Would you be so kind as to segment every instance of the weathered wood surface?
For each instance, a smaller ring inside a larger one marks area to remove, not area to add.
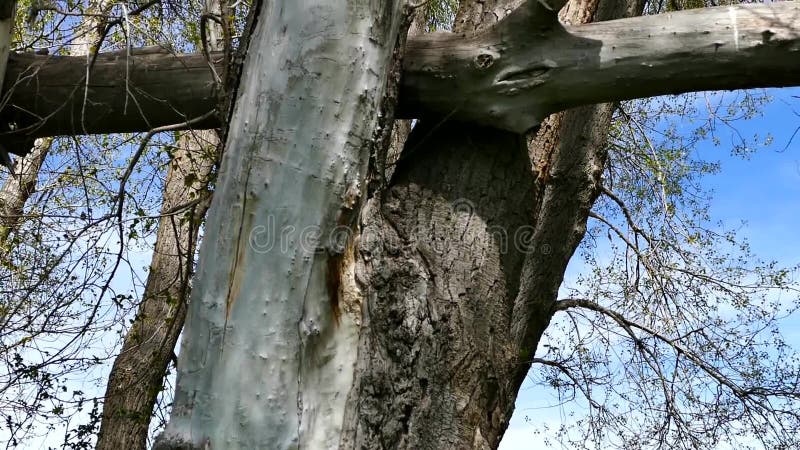
[[[216,105],[215,86],[209,65],[202,54],[175,55],[159,48],[135,49],[129,56],[124,52],[100,54],[94,63],[87,83],[86,76],[88,59],[83,56],[37,55],[33,53],[12,54],[7,68],[4,90],[7,96],[0,117],[1,122],[0,142],[31,139],[44,136],[146,131],[159,126],[180,123],[200,116],[214,109]],[[220,122],[215,118],[210,118],[195,128],[215,128]],[[28,151],[25,146],[7,145],[12,152],[18,154]],[[15,131],[9,131],[9,123]]]
[[[446,115],[452,118],[519,132],[525,131],[551,113],[582,105],[695,91],[800,85],[800,2],[740,5],[692,10],[563,27],[555,21],[555,12],[547,10],[531,0],[486,32],[470,34],[441,33],[421,36],[409,41],[398,114],[417,117],[421,114]],[[549,14],[553,18],[551,22],[542,19]]]
[[[800,2],[788,2],[717,7],[564,27],[555,22],[555,14],[532,1],[486,31],[475,33],[438,33],[410,38],[406,54],[398,114],[403,118],[442,116],[519,132],[534,126],[547,114],[578,105],[692,91],[800,85]],[[200,116],[216,106],[212,73],[202,55],[174,55],[164,52],[146,51],[128,58],[122,53],[100,55],[86,84],[86,59],[27,54],[11,56],[4,91],[10,94],[0,117],[5,123],[16,122],[17,131],[7,132],[0,139],[74,134],[143,131]],[[216,117],[196,127],[218,127]]]

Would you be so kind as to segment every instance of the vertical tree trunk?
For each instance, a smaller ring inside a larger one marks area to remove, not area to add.
[[[121,351],[115,360],[107,383],[100,431],[96,449],[145,449],[153,408],[163,385],[164,377],[184,322],[198,233],[210,199],[209,181],[218,145],[216,131],[183,132],[178,142],[176,153],[171,160],[164,186],[162,211],[148,277],[135,319],[125,337]]]
[[[218,160],[219,138],[215,130],[191,131],[181,133],[165,179],[162,207],[150,269],[136,316],[124,339],[122,348],[113,365],[107,383],[97,450],[145,449],[154,406],[163,386],[166,371],[185,320],[197,241],[201,225],[211,199],[209,188],[213,165]],[[225,45],[221,28],[217,22],[209,19],[206,23],[208,50],[221,50]],[[205,7],[208,13],[221,18],[222,12],[219,0],[208,0]]]
[[[421,449],[455,448],[496,449],[511,417],[517,393],[531,363],[538,341],[548,324],[566,265],[584,234],[588,212],[596,197],[605,157],[604,146],[613,106],[602,105],[569,111],[550,118],[527,146],[524,136],[455,122],[419,123],[411,134],[387,190],[366,202],[354,278],[365,303],[356,382],[350,395],[345,448],[388,448]],[[513,2],[464,1],[456,22],[456,31],[485,27],[514,6]],[[623,2],[573,2],[564,12],[573,23],[619,16],[625,12]]]
[[[360,280],[365,303],[356,385],[351,395],[348,444],[344,448],[388,448],[419,449],[496,447],[517,393],[506,389],[515,351],[510,334],[511,311],[524,259],[512,240],[532,221],[534,187],[523,136],[449,122],[440,124],[418,124],[413,131],[386,193],[369,201],[364,209],[356,279]]]
[[[39,171],[52,143],[52,138],[41,138],[36,141],[29,154],[17,161],[15,165],[15,173],[7,178],[0,190],[0,260],[4,260],[15,246],[10,240],[12,234],[17,228],[22,219],[25,203],[35,191]]]
[[[345,253],[336,237],[351,224],[364,186],[367,159],[380,135],[375,131],[380,117],[391,117],[391,106],[384,104],[387,80],[397,81],[400,65],[391,63],[404,16],[400,1],[364,0],[338,1],[315,0],[300,2],[256,2],[258,10],[229,130],[221,173],[208,219],[181,350],[175,401],[168,428],[156,444],[160,448],[333,448],[340,442],[345,400],[352,384],[360,311],[336,295],[336,270]]]

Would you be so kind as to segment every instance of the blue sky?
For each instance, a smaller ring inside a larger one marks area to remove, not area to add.
[[[744,135],[768,132],[774,136],[773,144],[768,148],[759,150],[749,161],[731,157],[724,158],[721,173],[708,178],[707,185],[715,189],[716,193],[712,206],[713,216],[732,225],[743,219],[747,222],[744,232],[748,237],[757,253],[767,258],[797,262],[800,239],[797,228],[800,223],[800,153],[800,131],[789,144],[790,137],[800,126],[800,88],[770,91],[775,98],[766,108],[763,117],[741,122],[738,127]],[[723,151],[717,151],[722,157]]]
[[[712,221],[721,221],[725,226],[739,229],[739,235],[748,239],[755,254],[765,260],[776,260],[789,267],[800,263],[800,177],[800,131],[791,139],[800,125],[800,88],[767,90],[773,100],[764,106],[760,115],[750,120],[739,120],[734,124],[735,128],[719,127],[716,132],[721,144],[715,147],[711,142],[702,142],[697,147],[697,156],[709,160],[720,160],[721,171],[704,179],[703,186],[714,190],[711,211]],[[561,448],[554,439],[549,448],[543,443],[548,435],[536,432],[544,422],[552,430],[571,420],[569,414],[573,411],[581,413],[585,405],[578,403],[562,408],[549,406],[557,404],[554,391],[533,385],[527,380],[520,392],[509,428],[500,446],[500,450],[536,450],[550,448]],[[758,150],[747,159],[730,155],[731,143],[737,139],[736,132],[747,138],[757,134],[763,138],[768,132],[773,138],[771,144]],[[784,322],[783,332],[795,348],[800,350],[800,317],[796,314]],[[574,258],[567,271],[565,283],[569,283],[581,269],[581,258]]]

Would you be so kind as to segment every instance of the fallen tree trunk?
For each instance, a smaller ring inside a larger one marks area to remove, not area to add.
[[[133,50],[131,54],[116,52],[97,55],[87,83],[87,57],[80,56],[37,55],[33,53],[12,54],[9,59],[4,88],[4,106],[0,115],[0,126],[5,132],[0,133],[0,142],[4,143],[12,153],[23,154],[29,149],[20,143],[39,137],[61,135],[102,134],[124,132],[146,131],[159,126],[185,122],[215,109],[217,96],[210,65],[202,54],[173,54],[157,46]],[[210,118],[194,126],[198,129],[219,127],[218,118]],[[221,55],[211,54],[212,61],[221,61]],[[221,62],[214,69],[222,73]]]
[[[529,129],[549,114],[579,105],[701,90],[791,86],[800,85],[800,2],[788,2],[709,8],[566,27],[555,23],[555,13],[532,0],[495,26],[479,33],[435,33],[408,39],[398,112],[400,118],[443,116],[518,132]],[[144,131],[200,116],[216,107],[215,85],[209,64],[201,54],[176,55],[144,48],[127,57],[124,53],[100,54],[86,83],[86,58],[17,54],[10,57],[5,87],[8,97],[0,117],[4,123],[16,123],[15,130],[0,134],[0,141],[58,135]],[[218,118],[210,118],[194,128],[219,127]],[[17,147],[10,151],[23,154],[28,149]]]
[[[484,33],[463,34],[443,33],[421,36],[408,42],[398,115],[433,114],[519,132],[527,131],[549,114],[582,105],[695,91],[800,85],[800,2],[729,6],[691,10],[564,27],[556,22],[555,15],[565,1],[555,0],[552,9],[543,2],[530,0]]]

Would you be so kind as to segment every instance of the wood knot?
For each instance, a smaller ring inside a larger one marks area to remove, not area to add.
[[[474,61],[477,68],[482,69],[486,69],[492,66],[495,58],[491,55],[486,53],[476,56]]]

